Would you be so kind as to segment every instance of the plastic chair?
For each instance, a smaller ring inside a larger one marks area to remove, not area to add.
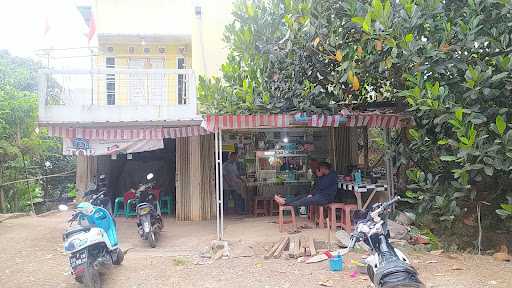
[[[161,190],[160,187],[156,186],[152,188],[152,192],[154,196],[156,205],[157,207],[157,211],[161,211],[159,212],[162,213],[160,201],[161,200],[160,195]]]
[[[352,231],[352,227],[351,212],[354,211],[358,210],[358,206],[355,204],[344,204],[343,208],[342,209],[342,221],[341,226],[346,232],[351,233]]]
[[[320,228],[324,228],[326,224],[328,229],[329,227],[329,219],[325,219],[324,214],[324,205],[318,205],[318,211],[317,209],[318,213],[315,216],[315,224],[318,224],[319,229]]]
[[[344,214],[345,204],[343,203],[332,203],[328,205],[327,204],[329,219],[331,222],[331,226],[335,231],[337,227],[343,227],[343,221],[345,217],[344,218],[343,212]],[[337,210],[341,210],[340,213],[340,221],[337,221],[337,219],[336,214]]]
[[[152,192],[154,196],[156,201],[159,201],[160,199],[160,194],[161,190],[160,187],[156,186],[152,188]]]
[[[254,199],[254,203],[253,212],[254,216],[256,217],[260,215],[267,216],[271,213],[269,208],[269,204],[273,200],[271,200],[267,197],[256,196]]]
[[[160,200],[160,205],[161,213],[171,215],[171,211],[173,210],[174,206],[174,202],[172,197],[168,196],[162,196]]]
[[[125,214],[128,200],[135,198],[135,195],[133,191],[129,190],[129,191],[125,193],[123,197],[117,197],[115,200],[114,212],[114,216],[120,216]],[[132,194],[133,192],[133,196]]]
[[[328,218],[327,221],[324,215],[324,206],[326,205],[312,205],[308,207],[308,218],[316,228],[317,224],[319,228],[324,228],[326,224],[328,228],[329,227]]]
[[[280,232],[284,232],[284,225],[287,224],[291,224],[294,231],[297,227],[296,219],[295,214],[295,207],[291,206],[281,205],[279,205],[279,213],[278,218],[279,228]],[[284,211],[290,211],[291,216],[291,220],[284,220]]]
[[[136,216],[137,214],[135,210],[135,200],[136,196],[135,191],[131,190],[127,192],[126,192],[124,196],[125,210],[125,217],[127,218],[132,216]]]
[[[121,215],[124,215],[125,212],[124,197],[117,197],[116,199],[115,197],[114,213],[114,217],[117,217]]]

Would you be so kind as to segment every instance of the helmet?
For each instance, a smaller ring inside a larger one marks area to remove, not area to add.
[[[83,202],[77,205],[77,210],[82,213],[88,216],[92,215],[93,214],[95,209],[93,205],[87,202]]]

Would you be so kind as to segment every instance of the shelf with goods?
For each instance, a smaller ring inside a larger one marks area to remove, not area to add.
[[[328,137],[327,130],[303,128],[295,128],[291,129],[273,129],[232,131],[224,134],[224,143],[234,145],[234,149],[245,168],[246,179],[244,187],[247,191],[249,198],[257,195],[271,198],[274,194],[293,195],[301,195],[310,192],[312,175],[308,170],[308,162],[312,157],[324,162],[329,154],[325,150]]]

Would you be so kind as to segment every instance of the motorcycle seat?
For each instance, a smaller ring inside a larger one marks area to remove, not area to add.
[[[90,231],[91,227],[92,226],[72,226],[74,227],[67,228],[64,233],[63,238],[64,236],[64,239],[68,238],[75,234],[83,232],[87,233],[86,232]]]

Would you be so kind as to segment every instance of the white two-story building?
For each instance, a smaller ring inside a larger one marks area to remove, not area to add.
[[[148,172],[154,173],[164,196],[170,197],[175,204],[177,220],[193,220],[208,219],[214,215],[214,174],[213,137],[200,127],[201,122],[196,95],[196,86],[199,75],[215,75],[225,59],[226,51],[222,38],[224,27],[230,20],[231,0],[201,1],[173,0],[83,0],[75,2],[89,32],[84,37],[84,47],[69,47],[65,49],[45,49],[43,53],[47,53],[48,68],[41,71],[40,82],[39,125],[48,128],[49,134],[63,138],[63,153],[77,155],[77,189],[82,193],[97,174],[108,175],[110,188],[117,197],[122,197],[127,190],[142,182]]]

